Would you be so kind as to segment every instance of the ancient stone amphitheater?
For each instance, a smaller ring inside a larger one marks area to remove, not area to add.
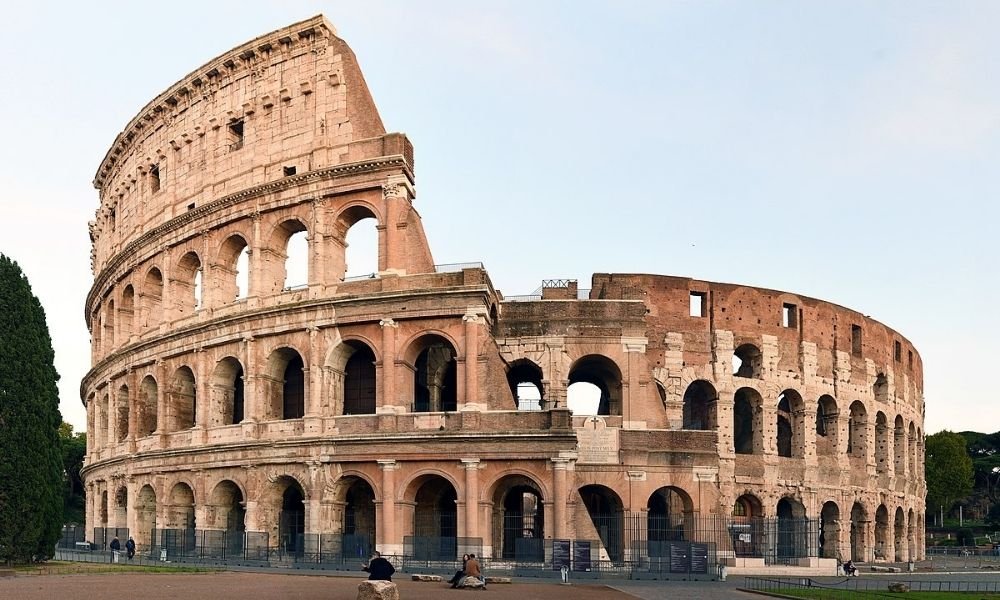
[[[493,562],[602,570],[621,566],[698,571],[717,559],[732,565],[830,565],[834,559],[902,561],[923,558],[924,518],[922,362],[914,347],[899,333],[853,310],[793,293],[661,275],[595,274],[587,291],[572,280],[546,281],[536,295],[504,298],[480,264],[435,265],[415,204],[413,148],[404,134],[386,132],[351,48],[319,16],[254,39],[192,71],[144,107],[116,138],[95,176],[101,204],[91,228],[94,281],[86,302],[93,366],[80,385],[89,418],[86,469],[88,540],[131,534],[142,552],[163,550],[203,557],[355,563],[373,547],[404,560],[450,560],[471,549]],[[346,237],[354,225],[377,230],[378,272],[345,279]],[[295,266],[289,246],[297,241],[306,248]]]

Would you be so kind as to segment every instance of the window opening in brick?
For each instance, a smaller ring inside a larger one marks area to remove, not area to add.
[[[288,239],[286,250],[284,289],[289,290],[308,286],[308,239],[307,232],[303,230],[293,233]]]
[[[851,325],[852,354],[856,356],[861,356],[862,352],[862,330],[860,325]]]
[[[800,395],[795,390],[789,389],[780,394],[777,408],[776,421],[777,438],[776,443],[778,455],[782,457],[804,457],[805,404]]]
[[[760,378],[762,373],[762,355],[760,350],[754,344],[743,344],[734,351],[732,362],[734,376],[749,378]]]
[[[734,450],[736,454],[763,454],[762,424],[761,416],[762,410],[762,400],[758,392],[750,388],[740,388],[734,396],[733,422]]]
[[[536,411],[541,410],[543,385],[542,384],[542,370],[528,359],[522,359],[512,363],[507,374],[507,381],[518,410]]]
[[[865,457],[867,451],[866,447],[867,413],[863,404],[859,401],[855,401],[850,406],[850,412],[848,436],[847,452],[850,456],[861,457]]]
[[[620,370],[612,360],[600,355],[588,355],[578,360],[570,370],[569,379],[570,384],[567,390],[567,407],[577,415],[620,415],[622,398],[621,382],[622,378]]]
[[[236,300],[246,299],[249,291],[249,277],[250,271],[249,267],[250,259],[249,246],[244,246],[240,251],[236,261],[236,273],[235,277],[236,283]]]
[[[877,403],[888,403],[889,397],[888,381],[885,374],[879,373],[873,386],[873,394]]]
[[[908,365],[908,369],[911,370],[913,369],[913,353],[912,351],[908,351],[908,362],[907,360]]]
[[[196,422],[197,404],[197,389],[193,372],[188,366],[181,366],[174,374],[168,391],[167,432],[178,431],[193,428]]]
[[[414,412],[445,412],[457,410],[457,381],[456,352],[450,343],[441,336],[430,335],[422,339],[423,349],[416,358],[414,365]]]
[[[305,495],[300,485],[296,481],[286,476],[282,476],[277,483],[286,485],[282,495],[281,509],[278,518],[278,531],[280,548],[295,555],[303,550],[304,544],[305,521],[304,517],[305,507]]]
[[[219,425],[233,425],[242,422],[244,418],[244,374],[242,366],[238,360],[230,356],[219,361],[213,373],[211,389],[212,399],[210,426]]]
[[[875,453],[876,471],[880,474],[884,474],[888,472],[889,464],[889,430],[887,417],[884,412],[879,411],[876,415],[875,434]]]
[[[797,328],[797,306],[794,304],[784,303],[782,309],[782,326],[786,328]]]
[[[282,419],[298,419],[304,417],[304,364],[302,358],[293,351],[294,355],[288,361],[283,374],[282,397]]]
[[[240,149],[243,147],[244,139],[244,121],[240,119],[230,123],[228,127],[230,138],[230,150],[235,151]]]
[[[296,167],[294,166],[284,166],[283,169],[283,174],[285,177],[294,176],[296,173]]]
[[[350,341],[346,343],[354,349],[344,368],[344,415],[374,414],[376,406],[376,371],[375,364],[376,358],[372,350],[366,344],[356,341]]]
[[[156,381],[151,375],[146,375],[140,384],[136,413],[138,434],[139,437],[145,437],[150,435],[157,429],[158,385]]]
[[[902,358],[902,351],[901,342],[895,340],[894,345],[894,359],[896,362],[900,362]]]
[[[414,558],[425,561],[430,560],[438,561],[451,560],[451,549],[456,548],[458,543],[457,494],[455,488],[441,476],[427,474],[423,479],[423,483],[415,494],[413,508],[413,533],[416,539],[434,539],[434,543],[414,544]]]
[[[379,236],[377,227],[378,223],[373,214],[359,207],[349,216],[344,216],[338,224],[342,227],[350,223],[344,236],[345,247],[344,254],[344,278],[368,278],[377,277],[379,270]]]
[[[624,515],[623,504],[619,496],[612,490],[601,485],[590,484],[579,488],[579,492],[594,528],[600,537],[600,541],[612,561],[621,561],[624,555]]]
[[[111,231],[115,231],[117,226],[116,209],[111,209],[108,219]]]
[[[897,415],[894,421],[893,442],[894,454],[894,467],[897,477],[903,477],[906,467],[906,434],[904,421],[901,415]]]
[[[819,398],[816,414],[816,451],[819,456],[834,455],[837,447],[837,427],[838,409],[835,399],[829,395],[824,395]]]
[[[188,211],[193,210],[196,208],[196,203],[191,203],[187,205],[187,209]]]
[[[684,531],[685,515],[689,513],[686,507],[691,505],[685,493],[678,488],[670,487],[662,487],[652,494],[647,501],[647,516],[646,521],[649,556],[669,556],[669,547],[666,542],[685,540]]]
[[[686,389],[683,397],[682,420],[682,428],[686,430],[712,430],[717,428],[717,415],[716,411],[718,399],[718,395],[715,389],[708,381],[698,380],[691,383]]]
[[[694,317],[702,317],[706,316],[706,294],[703,292],[690,292],[689,301],[689,316]]]
[[[155,193],[159,191],[161,187],[160,170],[158,164],[150,165],[149,174],[149,180],[151,192]]]
[[[352,548],[358,548],[361,555],[368,554],[375,548],[375,525],[376,521],[375,510],[375,494],[370,485],[363,479],[356,477],[346,477],[345,482],[351,482],[345,494],[344,499],[346,503],[343,514],[343,532]]]

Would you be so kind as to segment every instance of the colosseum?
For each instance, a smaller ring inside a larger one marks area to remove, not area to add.
[[[194,70],[146,105],[115,139],[95,175],[101,203],[91,227],[93,279],[84,314],[92,336],[92,367],[80,385],[89,420],[85,468],[88,539],[103,544],[113,535],[133,535],[141,552],[217,559],[348,565],[375,548],[414,568],[476,552],[494,569],[519,568],[704,574],[719,564],[751,570],[777,565],[830,570],[837,560],[906,561],[924,557],[924,517],[922,360],[900,333],[854,310],[794,293],[663,275],[596,273],[585,290],[574,280],[548,280],[531,296],[504,297],[480,263],[436,265],[416,207],[413,147],[404,134],[386,132],[354,54],[321,15],[251,40]],[[348,231],[371,226],[378,243],[377,273],[345,278]]]

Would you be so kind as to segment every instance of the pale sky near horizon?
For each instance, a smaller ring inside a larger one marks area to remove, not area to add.
[[[587,288],[593,272],[649,272],[774,288],[842,304],[892,326],[915,344],[925,364],[926,430],[1000,431],[1000,395],[995,378],[1000,321],[994,299],[1000,296],[997,238],[1000,155],[1000,3],[984,1],[516,2],[342,2],[245,0],[238,2],[41,2],[3,7],[0,22],[3,91],[0,103],[0,251],[19,262],[46,310],[56,352],[63,417],[79,431],[86,424],[78,384],[91,365],[83,304],[92,281],[87,224],[99,204],[91,179],[116,135],[148,101],[194,69],[239,43],[322,12],[354,50],[388,131],[405,131],[415,146],[418,207],[437,263],[483,261],[496,287],[508,294],[530,293],[545,278],[576,278]]]

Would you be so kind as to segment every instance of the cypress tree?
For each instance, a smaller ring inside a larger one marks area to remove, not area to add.
[[[57,374],[54,365],[54,353],[43,309],[17,263],[0,253],[0,561],[10,564],[50,558],[60,534],[62,510],[62,460],[58,431],[61,421],[58,405]]]

